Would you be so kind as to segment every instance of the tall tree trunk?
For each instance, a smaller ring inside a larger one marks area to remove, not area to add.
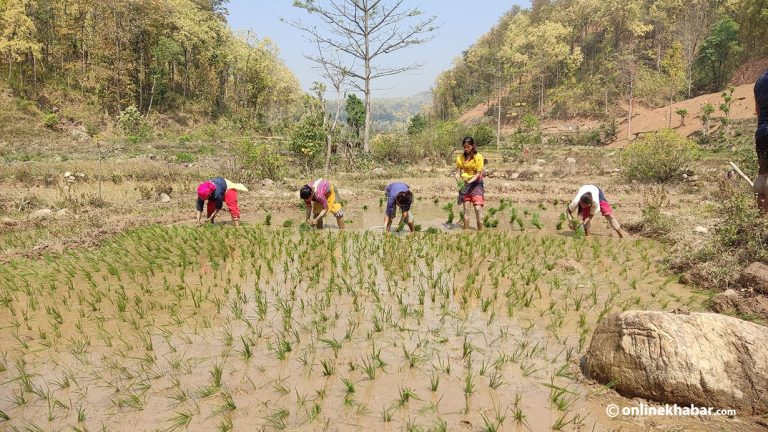
[[[633,106],[633,94],[634,76],[630,74],[629,95],[629,101],[628,118],[627,137],[628,141],[632,139],[632,131],[631,124],[632,126]]]
[[[500,85],[498,90],[497,107],[497,131],[496,144],[497,150],[500,149],[501,122],[501,87]]]
[[[363,150],[367,155],[370,151],[369,141],[370,137],[371,109],[371,95],[370,80],[371,72],[369,44],[369,11],[366,3],[366,9],[364,19],[364,40],[365,62],[364,66],[365,72],[365,116],[364,135]]]

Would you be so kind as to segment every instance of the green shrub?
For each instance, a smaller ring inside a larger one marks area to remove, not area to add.
[[[669,236],[672,232],[675,225],[675,221],[673,217],[662,213],[661,209],[669,206],[670,201],[664,187],[660,186],[650,188],[643,193],[643,207],[641,217],[639,221],[625,224],[625,228],[631,232],[639,233],[645,236],[662,240],[670,240]]]
[[[236,149],[236,157],[237,163],[241,170],[240,176],[246,180],[261,179],[269,178],[274,179],[281,178],[286,166],[285,158],[277,152],[275,148],[268,144],[257,144],[248,138],[245,138]]]
[[[668,129],[663,130],[645,135],[637,141],[629,145],[621,154],[623,173],[628,180],[636,180],[642,182],[650,182],[662,183],[678,178],[687,170],[689,165],[697,157],[697,148],[694,142],[679,135],[674,130]]]
[[[408,136],[404,134],[382,134],[374,137],[371,144],[372,154],[375,159],[396,163],[405,162],[418,162],[424,159],[446,159],[457,149],[461,148],[461,140],[467,133],[454,121],[441,121],[435,123],[413,136]]]
[[[464,132],[466,136],[471,136],[479,147],[485,146],[496,143],[496,132],[494,128],[487,124],[480,124],[475,126],[467,128]]]
[[[117,120],[118,126],[123,133],[127,140],[135,144],[141,142],[148,140],[152,136],[152,131],[150,126],[145,120],[139,111],[135,106],[130,106],[120,113]]]
[[[50,113],[43,116],[43,123],[46,128],[54,130],[60,123],[59,116],[55,113]]]
[[[177,163],[191,163],[197,160],[196,156],[188,152],[179,152],[178,154],[177,152],[175,159]]]
[[[371,144],[371,148],[374,159],[391,162],[413,162],[419,158],[421,152],[409,145],[404,144],[405,137],[399,136],[395,134],[381,134],[374,136]]]
[[[181,145],[182,144],[188,143],[192,141],[192,137],[190,135],[186,134],[185,134],[178,137],[178,141]]]
[[[321,160],[324,153],[326,134],[323,128],[323,120],[321,115],[307,115],[302,119],[290,133],[289,142],[289,146],[292,153],[300,160],[304,163],[307,168],[311,168],[317,164]]]

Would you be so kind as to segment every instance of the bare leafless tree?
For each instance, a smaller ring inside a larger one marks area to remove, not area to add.
[[[320,47],[321,52],[337,52],[340,56],[338,60],[322,56],[310,56],[311,60],[324,65],[338,75],[351,78],[355,88],[364,93],[366,110],[363,148],[365,152],[370,152],[371,98],[371,82],[376,79],[399,74],[420,68],[423,63],[414,63],[402,66],[384,66],[373,64],[378,57],[412,46],[422,44],[432,39],[431,33],[438,29],[434,24],[437,16],[424,17],[424,13],[416,7],[409,6],[405,0],[295,0],[293,5],[319,17],[323,24],[322,28],[311,26],[301,21],[288,22],[294,27],[308,34]]]
[[[328,60],[319,41],[315,40],[318,50],[318,56],[310,59],[314,61],[317,59],[317,67],[321,75],[330,82],[336,93],[336,107],[334,116],[330,127],[327,126],[328,116],[324,116],[323,125],[326,135],[326,151],[324,169],[324,177],[329,177],[333,138],[339,123],[340,112],[342,108],[342,102],[346,97],[347,92],[346,85],[349,77],[344,71],[329,66],[332,64],[341,62],[338,57],[333,61]],[[323,110],[326,105],[323,104]]]

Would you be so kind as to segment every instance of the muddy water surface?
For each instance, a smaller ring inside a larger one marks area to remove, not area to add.
[[[447,223],[445,203],[419,203],[413,209],[422,228],[456,231],[385,237],[374,231],[383,224],[377,202],[348,215],[354,229],[345,233],[247,226],[238,230],[221,227],[150,227],[129,232],[101,249],[4,267],[0,275],[0,322],[8,323],[0,329],[0,409],[8,420],[0,421],[0,427],[23,430],[495,430],[636,430],[680,428],[698,430],[732,429],[744,426],[735,420],[608,418],[604,412],[607,403],[635,404],[583,379],[577,367],[598,321],[609,314],[629,309],[699,309],[704,298],[658,270],[659,245],[641,240],[620,241],[602,236],[583,240],[557,234],[558,212],[539,208],[542,230],[530,223],[534,210],[517,209],[526,231],[510,230],[511,207],[498,210],[499,228],[481,233],[463,233]],[[272,225],[279,226],[289,215],[275,218]],[[602,226],[595,233],[608,235],[610,230]]]

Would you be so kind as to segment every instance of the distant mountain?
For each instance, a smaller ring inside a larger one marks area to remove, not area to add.
[[[372,117],[375,129],[380,130],[388,130],[407,123],[410,118],[423,111],[432,101],[432,91],[425,91],[412,96],[404,97],[373,99],[372,104]],[[336,101],[328,101],[328,110],[332,112],[335,109]],[[342,109],[341,115],[342,121],[346,122],[346,112]]]

